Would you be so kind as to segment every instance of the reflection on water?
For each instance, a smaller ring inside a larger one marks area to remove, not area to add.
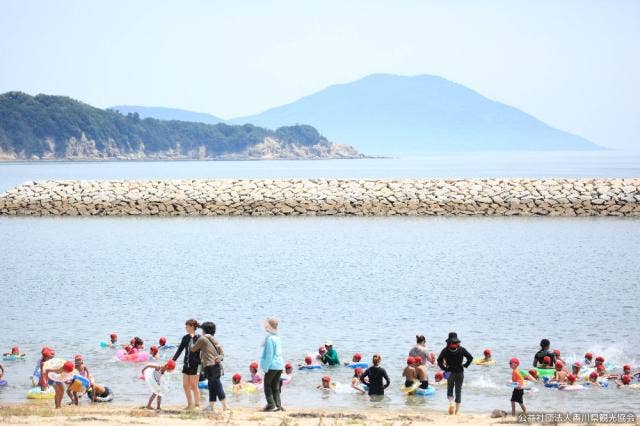
[[[449,331],[457,331],[465,348],[478,357],[486,346],[492,349],[498,366],[492,368],[473,366],[468,370],[462,395],[466,411],[509,407],[509,357],[518,356],[528,366],[542,336],[550,339],[567,360],[577,359],[589,349],[616,364],[640,362],[638,315],[640,271],[637,260],[640,243],[640,221],[632,219],[507,218],[0,218],[2,253],[0,259],[1,315],[3,319],[0,349],[9,350],[15,343],[29,354],[26,362],[6,363],[8,387],[0,388],[0,401],[23,401],[40,347],[50,345],[67,359],[80,352],[97,380],[112,387],[119,403],[144,403],[149,392],[140,377],[140,367],[115,361],[112,351],[98,345],[115,331],[123,343],[136,334],[150,345],[163,335],[177,344],[187,318],[215,321],[226,352],[226,385],[235,371],[248,376],[249,363],[259,357],[264,336],[259,320],[272,314],[280,317],[285,358],[296,363],[327,339],[333,340],[343,362],[359,351],[367,359],[379,352],[393,382],[380,406],[446,407],[445,389],[439,389],[434,397],[407,397],[400,393],[401,371],[416,334],[425,334],[431,349],[439,352]],[[525,399],[529,410],[595,411],[615,409],[640,411],[638,393],[603,388],[576,393],[541,390]],[[324,374],[347,386],[353,370],[339,367],[323,371],[294,372],[293,382],[285,388],[283,399],[287,405],[371,407],[368,397],[341,393],[326,395],[314,389]],[[172,388],[167,404],[183,403],[180,373],[170,376]],[[263,397],[259,394],[230,398],[237,405],[260,405]]]

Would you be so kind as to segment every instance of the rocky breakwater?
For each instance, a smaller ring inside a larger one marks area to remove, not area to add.
[[[542,216],[640,216],[640,179],[475,179],[453,180],[419,179],[380,180],[321,179],[251,180],[218,179],[212,180],[110,181],[58,181],[28,182],[0,195],[0,215],[73,216],[125,216],[138,215],[183,216],[249,215],[256,216],[291,215],[353,215],[360,216],[423,215]]]

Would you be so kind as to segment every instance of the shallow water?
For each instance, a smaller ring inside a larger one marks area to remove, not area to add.
[[[0,402],[23,401],[40,348],[46,343],[66,358],[82,352],[94,377],[114,390],[118,403],[143,404],[150,393],[138,376],[141,367],[114,361],[113,352],[98,345],[115,331],[123,343],[136,334],[152,345],[162,334],[177,344],[187,318],[216,321],[219,339],[226,351],[226,385],[234,372],[248,374],[248,364],[259,357],[264,334],[258,322],[269,314],[280,317],[285,358],[295,363],[330,338],[344,361],[357,350],[367,359],[379,351],[393,382],[380,406],[445,408],[445,390],[440,388],[434,397],[405,397],[398,391],[404,361],[417,333],[426,334],[429,348],[439,353],[448,331],[457,330],[465,348],[478,357],[486,346],[492,348],[498,365],[492,368],[472,366],[467,371],[463,393],[464,410],[475,411],[510,407],[508,358],[516,356],[528,366],[542,337],[548,337],[568,360],[590,350],[617,364],[640,364],[638,304],[640,221],[635,219],[597,218],[50,218],[0,218],[0,287],[4,290],[0,313],[3,320],[0,348],[7,350],[16,343],[29,355],[24,362],[3,362],[9,386],[0,389]],[[524,398],[530,411],[640,411],[640,392],[611,388],[572,393],[543,389]],[[324,372],[295,372],[292,384],[284,389],[285,405],[371,407],[367,397],[345,394],[324,394],[314,389]],[[180,373],[168,377],[173,389],[165,403],[183,404]],[[336,382],[348,384],[352,370],[343,367],[327,370]],[[229,399],[236,405],[261,405],[261,394]]]
[[[475,178],[486,177],[505,178],[510,177],[551,178],[640,177],[640,153],[613,151],[600,151],[584,152],[490,152],[454,153],[410,158],[345,160],[286,161],[179,161],[133,162],[30,162],[0,163],[0,192],[27,181],[51,179],[165,179],[196,178],[416,178]]]

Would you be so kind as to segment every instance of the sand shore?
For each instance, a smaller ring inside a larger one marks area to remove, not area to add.
[[[235,408],[225,412],[219,411],[214,415],[207,415],[199,411],[185,411],[180,407],[167,407],[159,412],[131,406],[101,405],[73,407],[67,406],[55,411],[51,405],[17,404],[1,404],[0,409],[0,417],[3,424],[53,425],[114,424],[149,425],[153,424],[194,426],[199,425],[223,424],[232,425],[406,425],[429,425],[433,426],[454,424],[483,425],[517,423],[517,418],[511,417],[494,419],[488,414],[461,414],[457,416],[450,416],[442,412],[427,412],[423,411],[375,409],[367,410],[317,409],[292,408],[283,413],[265,413],[253,408]]]

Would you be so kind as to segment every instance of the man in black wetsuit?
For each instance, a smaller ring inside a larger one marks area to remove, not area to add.
[[[556,361],[556,356],[554,352],[550,350],[550,341],[545,338],[540,341],[541,350],[536,353],[534,357],[533,364],[534,368],[544,364],[543,361],[544,357],[546,356],[550,357],[551,361],[551,365],[554,365]]]
[[[454,413],[453,401],[455,389],[455,414],[458,414],[461,402],[461,390],[464,377],[464,369],[470,365],[473,359],[472,355],[463,347],[460,346],[460,341],[456,332],[450,332],[446,341],[447,345],[441,352],[437,359],[438,366],[445,371],[445,376],[447,379],[447,396],[450,402],[449,407],[449,415]],[[463,359],[467,360],[463,365]]]

